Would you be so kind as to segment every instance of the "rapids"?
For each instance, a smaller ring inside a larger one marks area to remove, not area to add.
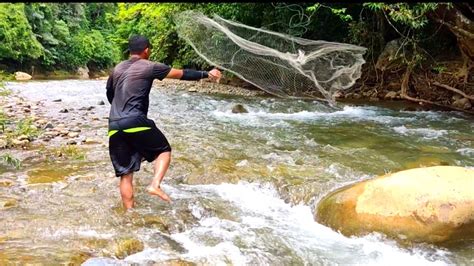
[[[97,137],[101,143],[94,145],[78,145],[86,150],[86,158],[61,162],[52,162],[41,159],[41,152],[25,159],[21,170],[0,167],[0,179],[12,181],[12,186],[0,186],[0,202],[13,201],[13,205],[0,204],[0,263],[36,263],[53,264],[85,261],[84,265],[120,265],[157,263],[174,260],[207,265],[340,265],[344,264],[385,265],[440,265],[455,264],[466,265],[474,263],[473,242],[459,247],[439,247],[428,245],[401,246],[394,241],[376,233],[361,237],[348,238],[314,221],[313,212],[319,199],[332,190],[347,184],[386,173],[415,167],[443,164],[474,168],[474,119],[456,112],[405,111],[385,106],[339,104],[337,110],[317,102],[257,97],[251,98],[191,93],[186,90],[153,89],[151,93],[149,115],[167,137],[173,149],[172,164],[165,178],[163,187],[173,200],[171,206],[149,196],[143,191],[151,179],[152,167],[146,162],[135,178],[137,207],[131,212],[122,213],[117,178],[113,175],[107,148],[107,117],[109,109],[105,94],[105,81],[62,80],[54,81],[10,82],[5,85],[29,101],[40,101],[44,103],[43,113],[54,123],[63,123],[69,127],[80,126],[83,132]],[[119,258],[114,252],[115,245],[124,239],[138,239],[145,248],[140,252]],[[241,103],[249,113],[236,114],[231,112],[232,106]],[[59,144],[59,139],[48,144],[34,144],[32,150]],[[93,111],[83,112],[78,109],[94,105]],[[70,108],[69,113],[58,113],[62,108]],[[96,105],[101,99],[106,105]]]

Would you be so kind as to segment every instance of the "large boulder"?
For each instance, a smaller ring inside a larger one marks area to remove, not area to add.
[[[24,72],[15,72],[15,79],[19,81],[23,81],[32,79],[32,76]]]
[[[79,79],[89,79],[89,70],[87,66],[83,66],[85,67],[79,67],[77,70],[77,75]]]
[[[380,232],[397,239],[412,242],[447,243],[474,239],[474,170],[455,166],[434,166],[425,168],[416,168],[382,176],[371,180],[367,180],[338,189],[321,200],[317,207],[315,219],[319,222],[341,232],[345,235],[361,235],[373,232]]]

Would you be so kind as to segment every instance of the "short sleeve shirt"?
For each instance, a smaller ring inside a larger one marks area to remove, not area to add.
[[[112,83],[113,97],[110,110],[109,121],[119,120],[123,118],[126,118],[142,116],[147,117],[149,102],[149,95],[154,79],[162,80],[167,76],[171,69],[171,67],[165,64],[157,63],[144,59],[133,58],[119,63],[114,69],[112,75]]]

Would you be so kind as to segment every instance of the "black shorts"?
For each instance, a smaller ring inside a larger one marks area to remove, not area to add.
[[[117,177],[137,171],[139,171],[142,160],[144,159],[150,162],[154,161],[160,153],[171,151],[171,147],[163,133],[158,129],[153,121],[146,118],[140,117],[138,118],[124,119],[117,121],[109,122],[109,136],[112,130],[114,132],[109,138],[109,154]]]

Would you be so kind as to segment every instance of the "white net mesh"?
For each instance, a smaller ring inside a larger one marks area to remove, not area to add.
[[[348,44],[310,40],[252,27],[224,19],[216,15],[212,19],[198,12],[192,11],[186,11],[175,15],[175,21],[178,35],[189,43],[196,51],[202,57],[210,64],[233,73],[242,79],[272,94],[283,97],[308,97],[317,98],[322,96],[330,102],[334,102],[334,92],[350,88],[361,75],[361,68],[365,61],[362,57],[367,48]]]

